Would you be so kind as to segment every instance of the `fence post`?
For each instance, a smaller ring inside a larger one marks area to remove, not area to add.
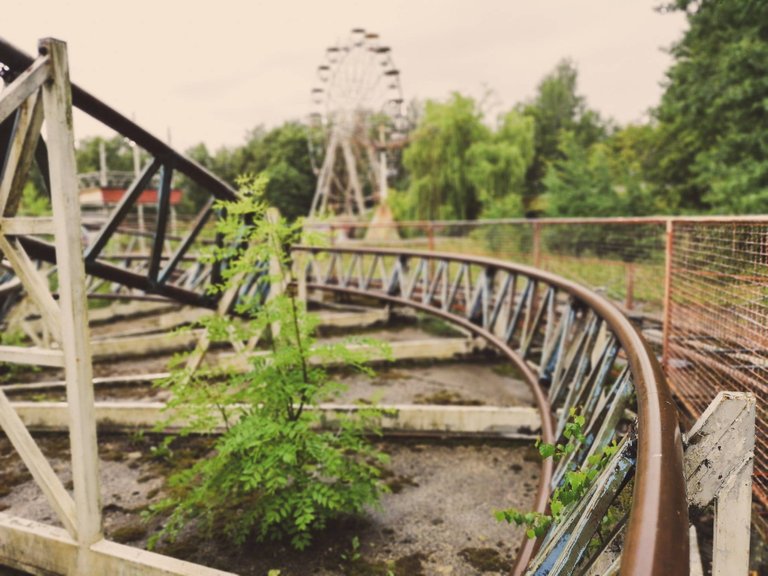
[[[430,251],[434,251],[435,247],[434,238],[434,232],[432,223],[431,222],[427,225],[428,245],[428,250]]]
[[[625,265],[625,282],[626,286],[625,303],[625,308],[628,310],[632,310],[634,306],[634,288],[635,266],[633,262],[627,262]]]
[[[534,222],[533,227],[533,266],[540,269],[541,261],[541,226],[540,222]]]
[[[704,509],[713,504],[715,509],[712,576],[728,576],[734,574],[746,574],[748,570],[752,492],[752,478],[754,454],[756,399],[751,393],[720,392],[692,428],[686,439],[684,466],[689,504],[694,509]]]
[[[674,248],[674,220],[670,218],[666,222],[665,263],[664,284],[663,307],[662,344],[662,366],[667,375],[669,370],[670,343],[672,303],[671,297]]]
[[[100,487],[90,343],[88,331],[88,315],[85,288],[85,275],[81,252],[80,223],[77,188],[68,63],[66,46],[63,42],[47,39],[41,41],[41,49],[47,51],[52,60],[52,81],[43,85],[43,98],[52,188],[51,195],[60,296],[58,304],[61,316],[62,348],[63,353],[69,418],[72,468],[77,526],[77,539],[80,546],[87,547],[101,539],[101,520]]]

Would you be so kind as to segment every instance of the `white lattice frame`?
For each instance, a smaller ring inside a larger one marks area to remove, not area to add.
[[[40,56],[4,90],[0,99],[0,122],[17,113],[14,133],[0,181],[0,251],[10,263],[57,345],[52,348],[0,346],[0,361],[61,367],[65,373],[74,494],[66,490],[4,393],[0,389],[0,424],[54,510],[64,529],[0,513],[0,562],[36,574],[184,575],[223,576],[228,573],[108,541],[103,538],[97,443],[84,269],[81,247],[80,217],[72,124],[72,105],[65,43],[50,38],[40,41]],[[44,121],[51,187],[52,217],[17,217],[16,213]],[[30,234],[46,234],[55,237],[59,297],[57,302],[51,294],[47,278],[36,269],[18,237]]]

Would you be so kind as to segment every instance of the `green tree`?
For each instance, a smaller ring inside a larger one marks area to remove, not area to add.
[[[19,216],[38,216],[51,214],[51,206],[49,197],[44,193],[40,193],[35,185],[33,180],[29,180],[23,188],[22,199],[18,211]]]
[[[726,1],[712,0],[677,0],[665,6],[668,11],[685,11],[689,27],[683,37],[670,51],[676,61],[667,73],[667,86],[656,115],[661,124],[660,157],[655,177],[659,193],[682,211],[706,211],[732,213],[752,213],[768,211],[768,3],[764,0]]]
[[[560,146],[561,158],[552,163],[544,179],[546,193],[544,197],[549,215],[560,217],[607,217],[652,215],[666,212],[669,208],[654,193],[653,185],[647,180],[647,166],[655,160],[654,152],[655,130],[651,125],[628,127],[615,133],[607,139],[586,149],[578,143],[574,134],[570,132],[563,133]],[[610,256],[631,262],[653,253],[655,238],[651,235],[627,239],[627,230],[613,226],[588,226],[584,227],[553,227],[546,232],[545,243],[564,253]]]
[[[181,210],[189,212],[195,212],[201,208],[209,198],[210,194],[208,190],[183,176],[180,179],[179,186],[184,192],[182,199]],[[219,177],[228,180],[227,176],[220,171],[213,157],[204,143],[200,143],[186,150],[185,154],[190,158],[198,163]]]
[[[241,174],[264,173],[269,179],[264,197],[285,216],[291,220],[308,214],[314,192],[315,176],[312,171],[307,142],[307,127],[295,122],[288,122],[269,131],[259,126],[249,132],[244,145],[228,148],[224,147],[211,154],[204,144],[198,144],[187,151],[188,155],[226,181],[234,185]],[[207,199],[207,193],[187,181],[184,185],[189,191],[193,206],[197,208]]]
[[[277,208],[290,220],[307,215],[314,195],[316,178],[312,172],[307,141],[306,127],[297,123],[287,123],[266,134],[263,140],[263,147],[266,151],[266,163],[261,169],[269,179],[265,195],[269,203]]]
[[[469,152],[473,144],[488,140],[491,131],[482,123],[482,116],[474,100],[455,92],[447,102],[427,101],[421,121],[411,135],[411,143],[404,153],[404,164],[409,173],[409,186],[408,193],[413,199],[417,218],[428,219],[473,219],[478,216],[481,206],[477,188],[469,176],[467,169],[470,163]]]
[[[660,135],[658,127],[653,123],[628,125],[613,133],[606,142],[610,148],[613,159],[614,182],[625,191],[624,211],[622,215],[635,216],[672,213],[675,208],[664,196],[658,194],[653,182],[654,172],[659,161],[659,150],[658,143]]]
[[[512,217],[522,215],[522,198],[524,193],[525,175],[534,157],[534,123],[532,118],[523,116],[515,111],[511,111],[502,117],[499,129],[485,140],[474,143],[468,151],[468,178],[476,189],[482,208],[481,216],[488,218]]]
[[[652,147],[654,140],[654,129],[650,126],[631,126],[617,132],[609,138],[588,148],[581,145],[573,132],[566,132],[561,135],[560,158],[552,163],[544,179],[544,186],[548,215],[564,217],[595,216],[601,217],[637,215],[647,215],[667,211],[667,207],[654,197],[651,186],[646,177],[649,163],[653,162]]]
[[[620,199],[613,181],[608,150],[605,145],[598,145],[588,148],[580,146],[572,132],[566,132],[561,135],[560,151],[563,157],[553,162],[544,178],[543,184],[546,191],[546,199],[547,213],[554,216],[611,216],[620,210]]]
[[[447,102],[427,101],[420,123],[411,135],[411,142],[403,155],[409,184],[407,192],[394,193],[391,202],[396,216],[402,218],[413,217],[425,219],[473,219],[479,216],[490,217],[515,216],[521,214],[521,199],[526,171],[532,161],[534,132],[533,120],[512,110],[501,118],[498,129],[492,130],[483,121],[483,115],[477,103],[471,98],[454,93]]]
[[[77,168],[79,173],[97,172],[101,169],[100,156],[100,146],[104,144],[107,170],[132,172],[134,168],[133,151],[126,139],[119,135],[108,139],[98,136],[84,138],[79,141],[76,148],[76,154]]]
[[[588,147],[605,137],[610,129],[597,112],[589,109],[583,96],[577,93],[578,72],[574,63],[567,59],[561,61],[554,70],[543,79],[538,86],[536,96],[530,101],[519,106],[519,110],[523,115],[533,118],[535,128],[534,157],[526,175],[526,185],[524,201],[525,208],[528,213],[537,213],[543,209],[537,199],[544,191],[544,177],[550,164],[561,157],[560,141],[562,133],[566,131],[571,132],[576,142],[583,147]]]
[[[351,349],[344,343],[318,343],[312,335],[317,322],[294,292],[293,264],[288,248],[302,236],[302,223],[267,217],[266,179],[262,176],[240,189],[240,201],[220,203],[219,207],[226,215],[216,226],[226,241],[212,256],[227,261],[224,290],[255,274],[272,286],[284,286],[286,290],[263,301],[263,289],[236,308],[245,320],[239,323],[228,317],[212,317],[205,322],[212,342],[224,341],[235,335],[246,340],[258,335],[269,344],[271,354],[252,353],[247,358],[250,368],[244,375],[228,368],[175,369],[165,385],[171,390],[171,421],[183,423],[185,433],[211,433],[222,421],[226,428],[210,456],[170,478],[171,495],[153,509],[170,514],[159,537],[173,538],[191,519],[199,518],[207,528],[222,519],[228,535],[240,544],[252,531],[258,539],[288,538],[297,549],[309,544],[312,532],[322,528],[331,517],[344,513],[355,513],[376,502],[383,489],[378,468],[387,458],[366,440],[367,434],[377,434],[379,412],[362,406],[356,416],[340,415],[336,430],[319,430],[322,416],[317,404],[332,397],[342,387],[330,378],[324,367],[331,363],[367,372],[365,351]]]

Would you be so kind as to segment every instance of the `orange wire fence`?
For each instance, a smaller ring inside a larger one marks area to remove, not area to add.
[[[762,509],[768,510],[768,420],[765,401],[768,393],[768,222],[758,219],[698,223],[694,221],[671,221],[669,227],[669,252],[667,294],[669,304],[666,312],[664,362],[667,374],[681,402],[689,413],[699,415],[720,390],[751,391],[757,398],[757,411],[754,480],[754,494]]]
[[[679,404],[691,419],[698,417],[721,390],[749,391],[756,395],[758,406],[754,476],[754,493],[763,520],[768,519],[768,420],[765,401],[768,394],[768,217],[722,217],[502,220],[468,221],[426,221],[379,224],[343,223],[313,223],[309,225],[327,235],[332,243],[399,247],[492,256],[541,268],[586,285],[614,301],[639,324],[647,339],[655,344]]]
[[[664,302],[663,281],[665,265],[665,221],[660,219],[565,219],[511,220],[407,222],[385,224],[335,223],[312,223],[311,227],[327,235],[332,243],[347,243],[383,247],[403,247],[490,256],[538,267],[583,284],[622,304],[628,310],[639,309],[649,315],[655,314],[660,317]]]

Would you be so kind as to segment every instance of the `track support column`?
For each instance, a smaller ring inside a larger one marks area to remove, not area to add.
[[[78,541],[81,546],[89,546],[102,538],[101,514],[97,447],[90,342],[88,328],[84,265],[82,257],[80,216],[73,133],[71,92],[70,87],[66,43],[51,39],[45,39],[40,42],[40,52],[49,54],[52,66],[50,80],[43,85],[43,101],[45,112],[51,181],[51,194],[59,287],[59,302],[63,354],[70,424],[70,440]],[[81,573],[85,574],[87,567],[81,567]]]
[[[751,393],[720,392],[687,435],[684,466],[689,503],[692,509],[703,509],[713,504],[715,513],[712,575],[725,576],[748,573],[752,491],[752,477],[754,454],[756,399]]]

